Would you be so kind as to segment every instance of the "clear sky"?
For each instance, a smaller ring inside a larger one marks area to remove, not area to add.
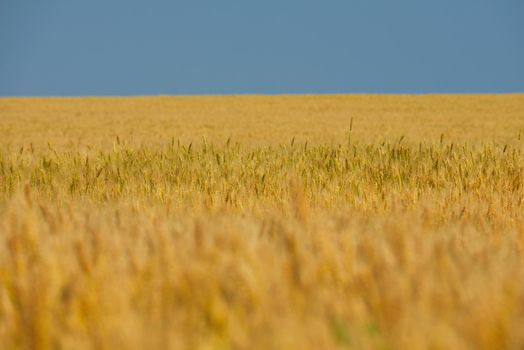
[[[316,0],[271,0],[259,1],[237,0],[0,0],[0,96],[150,95],[167,94],[243,94],[318,93],[436,93],[524,92],[524,0]]]

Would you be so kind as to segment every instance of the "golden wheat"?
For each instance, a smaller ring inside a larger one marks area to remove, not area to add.
[[[341,348],[370,349],[521,349],[524,345],[524,158],[519,129],[524,126],[524,95],[506,96],[357,96],[209,97],[110,99],[0,99],[0,344],[7,349],[319,349]]]

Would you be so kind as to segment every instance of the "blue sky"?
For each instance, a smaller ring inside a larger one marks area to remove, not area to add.
[[[163,94],[390,93],[455,93],[524,92],[524,0],[375,0],[347,1],[271,0],[262,1],[230,0],[143,1],[127,0],[0,0],[0,96],[156,95]]]

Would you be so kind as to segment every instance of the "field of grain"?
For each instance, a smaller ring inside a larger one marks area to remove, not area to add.
[[[0,343],[2,349],[507,349],[524,348],[524,138],[524,95],[344,96],[272,96],[43,99],[0,99]]]

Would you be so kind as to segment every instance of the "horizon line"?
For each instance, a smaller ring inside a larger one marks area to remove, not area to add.
[[[356,96],[360,95],[383,96],[428,96],[451,95],[463,96],[482,95],[523,95],[524,91],[504,92],[390,92],[350,92],[318,93],[237,93],[209,94],[148,94],[96,95],[0,95],[0,99],[36,99],[40,98],[45,99],[69,99],[109,98],[141,98],[164,97],[270,97],[303,96]]]

